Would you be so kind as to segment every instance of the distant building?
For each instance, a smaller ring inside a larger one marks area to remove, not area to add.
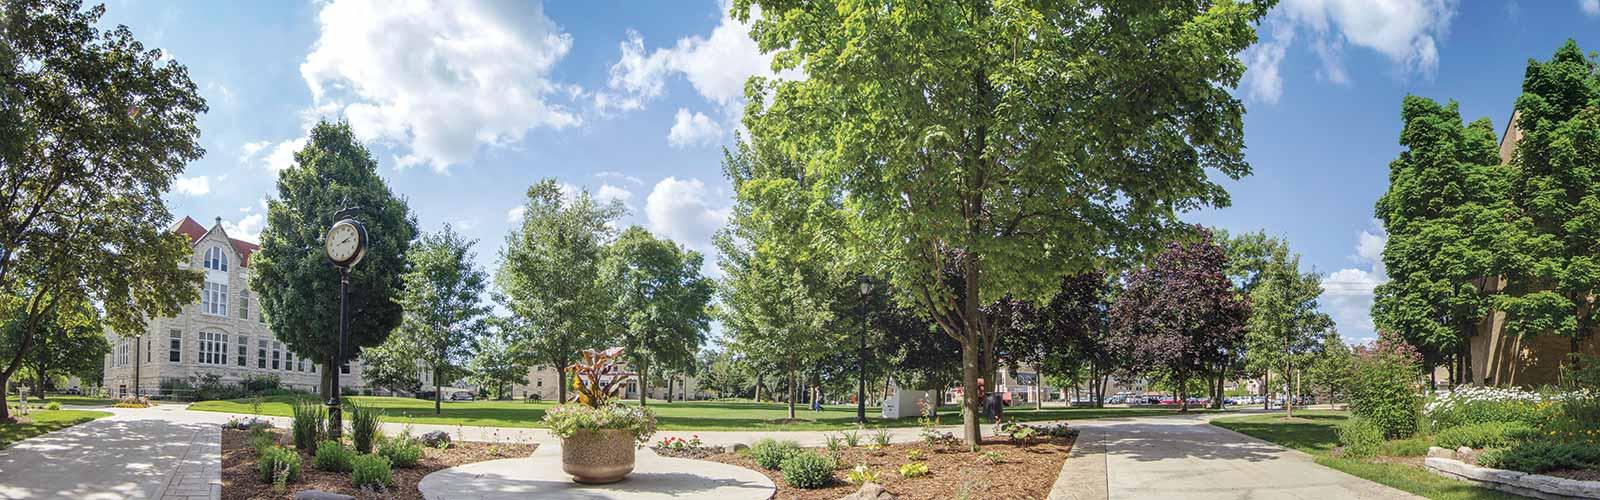
[[[557,369],[549,367],[534,367],[529,370],[526,384],[514,384],[511,389],[512,397],[519,399],[554,400],[558,398],[559,381]],[[673,400],[694,400],[709,399],[713,396],[699,389],[697,378],[692,376],[678,376],[673,378],[671,392]],[[638,399],[639,382],[635,379],[627,382],[618,397],[624,399]],[[651,399],[667,399],[668,389],[664,386],[651,386],[646,396]],[[567,392],[570,398],[572,391],[570,386],[572,382],[570,375],[567,379],[568,388]]]
[[[273,335],[261,314],[256,295],[249,287],[250,257],[259,247],[255,244],[228,237],[219,218],[209,230],[186,216],[171,229],[189,238],[192,251],[190,259],[178,266],[184,269],[197,269],[204,272],[199,301],[185,306],[175,317],[148,319],[144,332],[135,337],[123,337],[111,332],[105,333],[113,351],[106,356],[103,386],[113,396],[133,394],[137,373],[139,394],[162,395],[162,380],[192,382],[207,374],[217,375],[223,383],[237,383],[247,378],[270,375],[277,376],[284,387],[312,391],[320,387],[320,366],[313,361],[297,356]],[[361,371],[358,362],[341,367],[341,386],[362,387]]]

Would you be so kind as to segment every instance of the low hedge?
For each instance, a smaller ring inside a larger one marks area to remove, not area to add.
[[[1557,442],[1545,440],[1521,442],[1506,448],[1490,449],[1478,457],[1478,464],[1489,467],[1531,473],[1540,473],[1556,470],[1571,469],[1600,468],[1600,447],[1584,442]]]
[[[1446,428],[1436,433],[1435,440],[1437,446],[1453,449],[1463,446],[1476,449],[1506,447],[1534,436],[1536,431],[1531,425],[1520,422],[1490,422],[1467,424]]]

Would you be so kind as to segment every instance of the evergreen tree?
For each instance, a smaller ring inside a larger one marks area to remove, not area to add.
[[[403,291],[407,252],[417,235],[416,222],[403,200],[394,196],[378,173],[370,152],[356,139],[348,124],[322,121],[312,129],[306,146],[294,154],[294,165],[280,172],[277,184],[278,199],[268,200],[267,225],[261,235],[261,247],[251,258],[250,288],[257,291],[271,331],[295,353],[323,365],[321,391],[323,399],[333,395],[332,376],[347,362],[358,358],[363,349],[381,344],[402,322],[404,312],[398,299]],[[369,237],[364,257],[349,273],[347,314],[348,340],[341,356],[339,338],[340,274],[323,252],[323,238],[340,210],[358,208],[354,217],[365,225]]]

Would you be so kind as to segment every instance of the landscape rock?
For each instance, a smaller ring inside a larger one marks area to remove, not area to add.
[[[432,431],[422,435],[419,439],[425,446],[436,448],[443,448],[448,446],[452,442],[449,434],[443,431]]]
[[[1434,446],[1429,448],[1427,455],[1427,457],[1442,458],[1455,458],[1455,452],[1448,449]]]
[[[736,443],[731,446],[731,451],[736,452],[748,449],[750,447],[743,443]]]
[[[868,482],[863,484],[858,491],[850,495],[841,498],[840,500],[896,500],[895,496],[887,491],[881,486],[875,483]]]
[[[300,491],[295,494],[295,500],[354,500],[353,496],[327,492],[311,489],[313,490],[304,490]]]

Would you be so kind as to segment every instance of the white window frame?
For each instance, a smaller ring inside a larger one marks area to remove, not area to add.
[[[169,351],[168,362],[173,363],[181,362],[182,342],[182,334],[181,330],[171,330],[169,333]]]
[[[229,348],[228,335],[224,333],[208,331],[199,331],[198,362],[202,364],[215,365],[226,365],[228,361],[228,354]]]
[[[239,319],[249,319],[249,305],[250,295],[248,289],[243,289],[239,291]]]
[[[248,367],[248,363],[249,359],[248,352],[250,344],[250,337],[242,335],[236,337],[237,342],[236,343],[237,354],[236,363],[238,367]]]
[[[204,255],[203,266],[206,269],[221,271],[228,271],[228,258],[227,254],[220,245],[216,245],[207,249]]]
[[[130,344],[126,342],[119,342],[116,347],[114,362],[114,366],[119,367],[124,367],[129,363]]]
[[[223,316],[227,316],[228,286],[223,283],[219,283],[210,281],[206,281],[203,285],[201,297],[201,312],[212,315]]]

